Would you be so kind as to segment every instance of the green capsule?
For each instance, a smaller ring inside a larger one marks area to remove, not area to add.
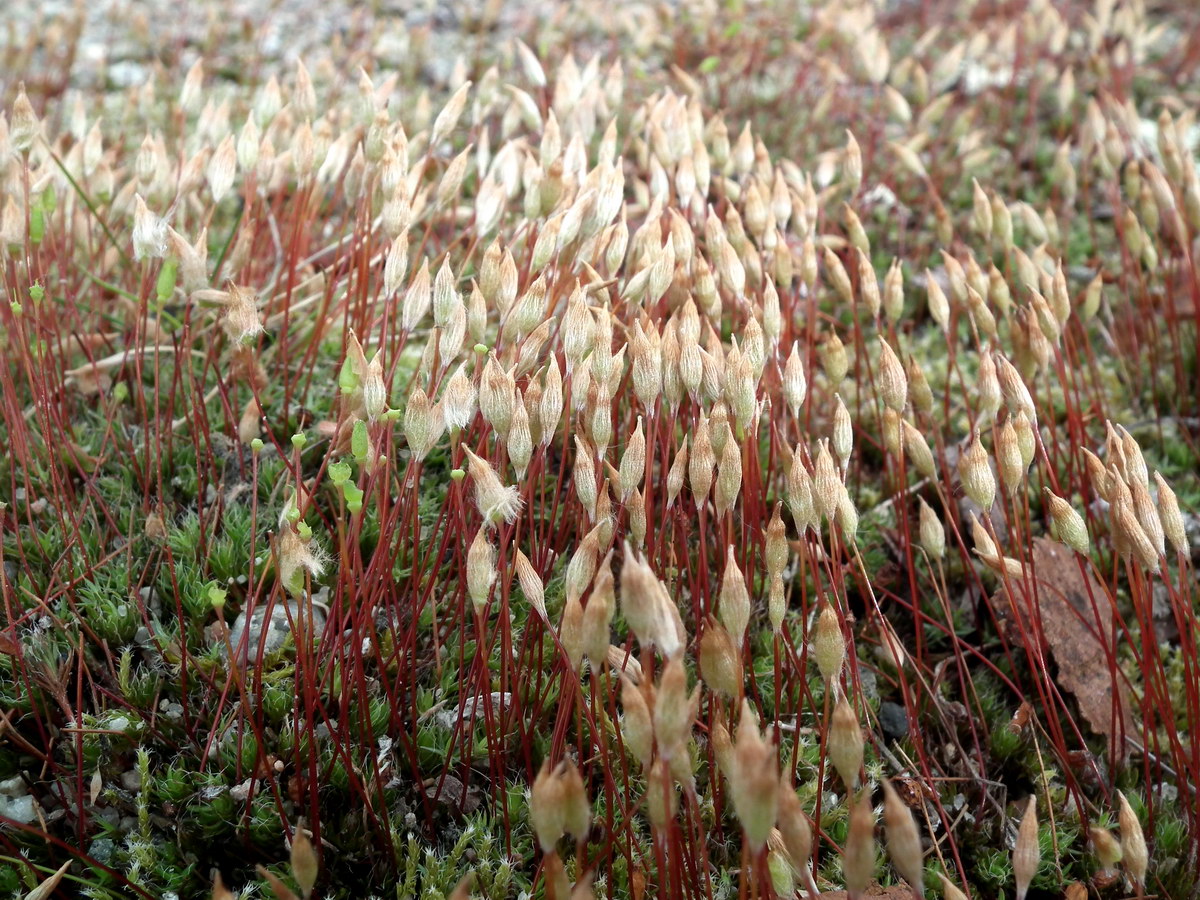
[[[349,394],[358,389],[360,382],[348,356],[344,361],[340,370],[338,378],[338,384],[340,391],[344,394]]]
[[[30,213],[29,236],[32,244],[39,245],[44,238],[45,230],[44,210],[40,202],[36,202],[31,206]]]
[[[159,272],[156,284],[156,295],[160,303],[165,303],[172,295],[175,289],[178,270],[178,261],[173,258],[166,258]]]
[[[360,512],[362,508],[364,493],[360,487],[348,481],[343,487],[343,492],[348,510],[353,514]]]
[[[365,461],[367,457],[369,449],[369,436],[366,422],[362,420],[357,420],[354,425],[351,438],[351,448],[355,459],[361,463]]]
[[[227,598],[227,591],[221,588],[214,582],[209,585],[207,591],[207,596],[209,601],[214,609],[221,609],[225,605]]]

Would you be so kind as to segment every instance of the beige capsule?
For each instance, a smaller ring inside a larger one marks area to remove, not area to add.
[[[1036,810],[1036,797],[1031,795],[1024,815],[1019,826],[1016,843],[1012,856],[1016,900],[1023,900],[1026,896],[1033,878],[1040,864],[1041,854],[1038,836],[1038,822]]]
[[[888,853],[895,868],[910,886],[917,897],[924,896],[923,851],[920,832],[912,812],[900,797],[890,781],[883,781],[885,799],[884,816]]]
[[[857,716],[843,693],[838,691],[839,696],[832,712],[827,741],[827,749],[831,762],[849,791],[854,791],[858,787],[860,771],[863,765],[864,747],[863,735]]]
[[[873,878],[876,864],[875,817],[869,792],[865,791],[851,809],[848,835],[844,852],[843,867],[846,889],[849,900],[861,900]]]

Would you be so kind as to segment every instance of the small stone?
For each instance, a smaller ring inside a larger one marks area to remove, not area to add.
[[[13,798],[0,797],[0,815],[22,824],[32,824],[36,818],[34,807],[34,800],[30,795],[25,797]]]
[[[290,599],[285,604],[275,603],[271,609],[271,616],[264,633],[264,622],[266,618],[266,607],[258,607],[248,618],[245,612],[241,613],[235,621],[229,633],[229,645],[242,665],[255,665],[261,657],[277,650],[282,646],[291,628],[291,623],[297,621],[300,616],[306,615],[309,606]],[[311,607],[313,619],[312,635],[315,641],[325,629],[326,611],[322,604],[314,602]]]
[[[890,740],[901,740],[909,735],[909,724],[906,709],[902,706],[888,700],[881,703],[878,716],[881,728],[886,738]]]
[[[6,817],[22,824],[32,824],[36,819],[36,808],[34,799],[27,791],[25,783],[19,776],[15,776],[0,783],[0,816]]]
[[[93,859],[102,864],[109,864],[113,859],[116,850],[116,846],[115,842],[108,838],[99,838],[92,842],[88,849],[88,853]]]
[[[879,695],[877,678],[875,673],[872,669],[865,667],[860,667],[859,674],[860,685],[864,699],[868,701],[876,699]]]
[[[477,717],[484,715],[485,709],[482,704],[483,695],[478,695],[467,698],[462,704],[461,713],[464,724],[468,724]],[[458,724],[460,712],[458,707],[440,710],[435,716],[435,721],[442,729],[453,730]],[[511,704],[511,693],[492,692],[490,698],[493,714],[497,715]]]

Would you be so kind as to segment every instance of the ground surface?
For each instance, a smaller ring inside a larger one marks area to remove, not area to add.
[[[0,248],[4,288],[0,439],[0,891],[19,896],[222,896],[215,876],[242,895],[556,897],[908,896],[914,884],[946,897],[1195,897],[1200,843],[1200,639],[1193,562],[1200,544],[1198,335],[1197,10],[1173,3],[563,3],[57,2],[0,10]]]

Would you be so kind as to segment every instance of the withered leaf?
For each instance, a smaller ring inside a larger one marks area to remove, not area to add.
[[[913,890],[905,884],[885,886],[873,884],[865,892],[864,897],[876,900],[910,900],[913,896]],[[818,900],[847,900],[848,896],[847,891],[839,890],[837,891],[822,892],[817,895]]]
[[[1028,620],[1034,605],[1024,594],[1024,585],[1018,578],[1010,581],[1019,617],[1026,635],[1040,635],[1056,666],[1058,684],[1075,697],[1081,714],[1094,733],[1108,737],[1110,759],[1117,760],[1124,758],[1124,736],[1134,725],[1128,686],[1120,679],[1116,704],[1113,698],[1113,681],[1105,648],[1113,649],[1113,627],[1104,588],[1088,570],[1082,570],[1070,549],[1040,536],[1034,540],[1033,559],[1038,627]],[[1002,590],[998,597],[1000,607],[1008,607]],[[1012,626],[1013,638],[1021,633],[1014,621]]]

